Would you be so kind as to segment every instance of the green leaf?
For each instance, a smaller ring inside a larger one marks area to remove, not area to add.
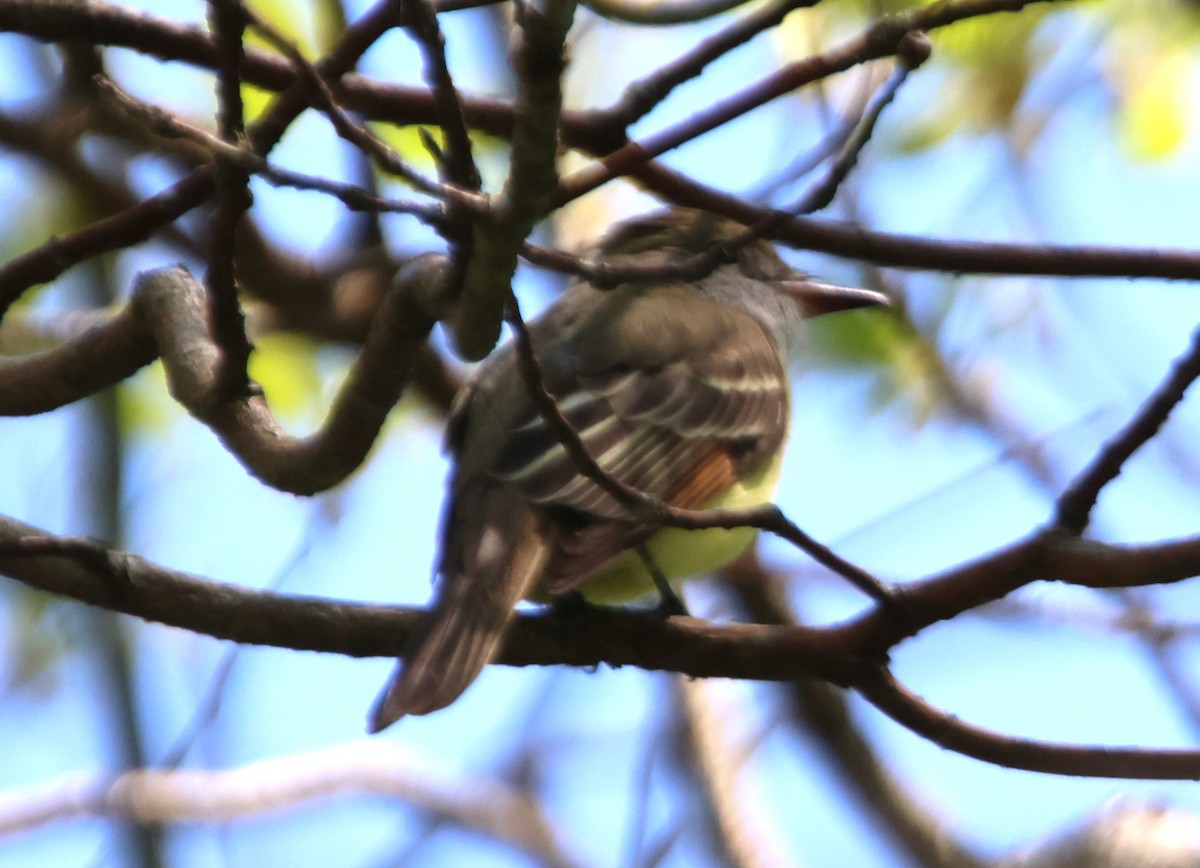
[[[1186,138],[1189,125],[1194,62],[1193,57],[1180,51],[1173,51],[1147,59],[1137,75],[1130,77],[1130,86],[1117,114],[1117,124],[1122,143],[1133,158],[1145,160],[1163,160],[1177,153]]]
[[[256,339],[256,346],[249,363],[249,375],[262,387],[273,410],[278,413],[296,415],[308,410],[323,393],[323,385],[316,366],[315,344],[309,339],[286,333],[275,333]]]

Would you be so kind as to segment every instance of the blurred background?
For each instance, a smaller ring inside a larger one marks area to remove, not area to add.
[[[1007,770],[948,752],[904,730],[852,695],[763,684],[688,681],[658,672],[491,667],[453,707],[364,740],[364,716],[392,663],[231,644],[89,608],[0,581],[0,865],[855,865],[988,864],[1094,824],[1108,830],[1130,816],[1147,849],[1158,830],[1200,848],[1200,790],[1192,783],[1084,780]],[[778,503],[805,530],[888,582],[913,581],[1005,545],[1050,519],[1055,496],[1125,422],[1184,351],[1200,315],[1200,293],[1183,281],[978,276],[886,269],[813,253],[783,251],[796,265],[837,282],[882,289],[898,299],[895,316],[862,312],[820,323],[795,368],[795,425]],[[1045,3],[932,31],[933,58],[905,82],[825,218],[930,238],[1194,249],[1200,167],[1200,8],[1183,0]],[[439,446],[448,390],[468,372],[435,331],[437,355],[395,411],[367,464],[334,491],[303,499],[264,488],[168,396],[159,364],[91,400],[36,417],[0,421],[0,512],[54,533],[96,536],[168,567],[236,585],[359,601],[423,604],[428,596],[446,463]],[[1147,747],[1195,746],[1200,728],[1196,582],[1110,594],[1043,583],[925,632],[896,649],[895,672],[913,691],[970,723],[1037,740]],[[15,13],[40,4],[11,1],[0,38],[0,254],[7,260],[163,189],[208,157],[191,144],[156,138],[88,101],[90,75],[102,70],[130,92],[210,131],[216,106],[211,71],[122,48],[49,42]],[[390,266],[443,243],[411,216],[355,213],[323,194],[254,183],[240,275],[252,321],[263,323],[250,370],[291,432],[314,431],[353,358]],[[770,103],[661,158],[688,177],[756,202],[792,203],[821,175],[829,144],[893,69],[887,60],[866,64]],[[54,343],[97,309],[120,303],[138,270],[179,261],[204,272],[203,208],[146,242],[87,261],[24,296],[0,328],[0,351],[17,356]],[[1102,495],[1091,535],[1140,543],[1193,534],[1200,528],[1200,405],[1194,396]],[[682,121],[786,63],[852,38],[880,14],[921,4],[830,0],[792,14],[686,83],[632,129],[635,139]],[[753,3],[693,24],[648,28],[578,9],[564,87],[568,108],[605,107],[654,69],[762,6]],[[442,13],[449,66],[463,92],[512,100],[507,3]],[[315,111],[304,113],[270,156],[276,164],[405,197],[412,191],[373,170]],[[804,623],[831,623],[864,609],[862,595],[785,544],[763,538],[757,552]],[[172,769],[190,820],[140,828],[86,808],[104,776],[149,766]],[[656,207],[656,199],[619,180],[567,205],[538,228],[537,242],[577,250],[617,220]],[[314,59],[368,8],[360,0],[249,3]],[[358,69],[378,81],[422,85],[422,55],[409,35],[393,29],[368,51]],[[721,580],[698,579],[685,589],[693,613],[719,619],[744,617],[738,596]],[[205,27],[203,2],[144,0],[90,9],[143,10],[158,20]],[[522,265],[514,285],[528,315],[565,286],[561,276]],[[498,191],[508,167],[507,143],[482,132],[473,140],[487,190]],[[371,127],[424,172],[435,170],[414,125]],[[247,113],[262,112],[270,95],[247,85]],[[587,161],[567,152],[563,175]]]

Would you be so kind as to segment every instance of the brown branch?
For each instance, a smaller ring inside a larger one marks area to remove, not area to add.
[[[78,147],[79,130],[64,131],[59,117],[31,119],[0,113],[0,141],[6,149],[24,153],[27,157],[42,164],[58,175],[85,204],[87,215],[105,215],[134,206],[141,199],[129,186],[125,179],[91,166],[82,156]],[[185,249],[191,248],[191,238],[176,225],[164,230],[163,239]]]
[[[983,761],[1010,768],[1067,776],[1171,780],[1200,780],[1200,751],[1138,748],[1090,747],[1034,741],[1005,735],[972,725],[926,702],[906,689],[884,668],[869,673],[854,688],[877,708],[908,729],[942,747]]]
[[[851,714],[845,692],[816,680],[801,680],[785,686],[790,699],[791,718],[795,726],[822,743],[822,755],[840,772],[839,778],[857,801],[886,828],[915,864],[931,868],[983,868],[983,859],[949,831],[941,817],[925,804],[915,788],[907,786],[889,769]],[[722,570],[727,584],[752,622],[793,626],[798,622],[784,594],[784,580],[770,572],[751,553]]]
[[[211,223],[206,283],[208,290],[213,339],[220,350],[218,388],[229,395],[244,394],[249,385],[247,370],[251,349],[237,292],[235,269],[235,249],[239,224],[252,202],[249,187],[249,176],[237,162],[217,157],[213,177],[216,197]],[[238,0],[208,0],[210,24],[218,50],[217,77],[217,125],[219,138],[234,147],[245,139],[241,81],[245,16]]]
[[[95,82],[100,91],[128,116],[136,119],[157,135],[169,138],[184,138],[199,145],[220,160],[237,166],[245,172],[261,177],[273,186],[318,192],[335,197],[350,210],[412,214],[428,224],[437,225],[445,219],[440,205],[433,203],[382,197],[361,186],[297,172],[275,165],[247,148],[224,141],[159,107],[145,103],[127,93],[109,79],[97,75]],[[440,185],[430,181],[437,192],[443,192]],[[445,191],[447,199],[455,194]]]
[[[127,378],[156,359],[158,352],[153,334],[143,326],[143,316],[131,305],[122,309],[103,325],[95,327],[57,348],[21,358],[0,358],[0,416],[23,416],[43,413],[79,400]]]
[[[1057,501],[1054,524],[1071,533],[1080,534],[1086,529],[1093,509],[1103,488],[1118,476],[1127,460],[1140,448],[1156,435],[1172,411],[1183,399],[1185,392],[1200,375],[1200,328],[1193,335],[1191,348],[1177,360],[1168,376],[1120,432],[1097,454],[1089,465],[1070,484]]]
[[[1200,281],[1200,252],[1181,249],[1147,248],[1119,248],[1083,245],[1061,246],[1041,244],[948,240],[863,229],[858,225],[794,216],[779,223],[769,238],[785,245],[879,265],[956,273],[1031,275],[1067,277],[1150,278]],[[710,211],[750,226],[774,211],[706,186],[658,164],[649,163],[631,173],[642,185],[676,204]]]
[[[778,25],[791,11],[816,5],[819,0],[776,0],[751,11],[720,32],[705,39],[685,54],[664,64],[646,77],[629,85],[615,104],[608,109],[595,113],[593,122],[601,140],[610,140],[615,136],[625,139],[625,130],[646,115],[680,85],[700,75],[708,65],[744,44],[758,34]],[[663,4],[657,2],[652,8],[656,13]]]
[[[856,165],[860,154],[872,135],[882,111],[893,101],[901,86],[907,81],[909,74],[929,59],[932,49],[928,36],[918,31],[910,31],[903,36],[897,46],[897,61],[895,69],[883,86],[867,106],[862,116],[842,145],[825,176],[788,210],[791,214],[811,214],[821,210],[830,204],[842,184]],[[763,222],[761,230],[764,234],[773,227]]]
[[[424,611],[416,608],[348,603],[319,598],[294,596],[224,585],[159,567],[139,557],[100,546],[95,555],[80,556],[78,539],[60,555],[46,549],[46,532],[0,516],[0,573],[34,588],[137,617],[236,642],[365,657],[399,657]],[[819,677],[846,684],[857,664],[839,636],[811,628],[771,628],[752,625],[716,625],[690,618],[663,619],[652,613],[591,607],[565,613],[519,613],[499,662],[510,665],[632,665],[708,677],[788,678]],[[42,553],[30,557],[21,550],[23,538],[37,537]],[[99,565],[114,564],[125,581],[116,582]]]
[[[474,160],[472,144],[465,120],[462,99],[450,73],[445,56],[445,39],[437,20],[437,12],[430,0],[403,0],[407,13],[407,27],[420,47],[425,60],[424,75],[433,97],[439,125],[446,140],[444,168],[446,180],[463,189],[475,192],[480,190],[482,180]]]
[[[327,267],[317,270],[268,244],[250,222],[240,232],[241,255],[239,276],[242,288],[268,301],[286,302],[286,310],[276,307],[276,328],[289,328],[321,339],[361,343],[369,325],[369,315],[384,293],[379,289],[369,307],[361,299],[354,308],[343,303],[350,285],[363,283],[346,276],[363,273],[363,263],[342,255]],[[189,170],[208,160],[208,154],[224,152],[245,160],[247,171],[261,171],[268,183],[318,190],[338,197],[354,210],[416,212],[419,219],[437,222],[440,206],[372,196],[360,188],[271,167],[247,150],[238,149],[155,108],[135,102],[136,114],[147,122],[132,125],[107,110],[104,100],[91,103],[88,117],[96,117],[101,135],[125,138],[139,153],[167,154]],[[107,164],[92,166],[80,157],[76,126],[60,117],[17,121],[0,113],[0,142],[11,149],[19,150],[57,174],[84,201],[88,215],[107,215],[135,205],[139,198]],[[48,342],[53,346],[83,330],[73,327],[89,313],[78,311],[68,315],[62,313],[34,315],[41,333],[59,335]],[[161,239],[197,257],[203,257],[201,245],[179,222],[163,228]],[[396,267],[377,254],[376,284],[384,288]],[[174,136],[181,132],[194,142],[164,147],[161,135]],[[157,124],[157,116],[181,125],[179,130],[166,129]],[[103,93],[107,77],[92,80]],[[14,320],[11,311],[0,326],[0,332]],[[28,322],[30,312],[23,310],[19,316]],[[360,288],[352,293],[360,298],[366,294]]]
[[[142,823],[223,822],[246,819],[354,791],[395,799],[527,854],[538,864],[563,868],[580,864],[563,849],[540,805],[527,795],[495,779],[462,775],[394,742],[374,740],[344,743],[218,771],[139,769],[113,776],[82,773],[0,791],[0,838],[66,819],[100,816],[129,818]]]
[[[1043,534],[905,589],[902,616],[875,609],[844,624],[818,628],[736,624],[718,625],[686,617],[662,618],[652,613],[593,608],[516,615],[496,663],[510,665],[635,666],[693,676],[778,681],[817,678],[861,690],[867,698],[898,721],[943,746],[991,762],[1052,773],[1114,777],[1192,778],[1200,776],[1200,751],[1139,751],[1053,745],[997,735],[961,723],[905,692],[883,667],[883,650],[940,619],[1000,597],[1038,577],[1040,560],[1068,566],[1079,540],[1060,534]],[[422,614],[421,610],[342,603],[225,586],[166,570],[135,556],[105,549],[103,557],[79,557],[78,540],[61,556],[44,553],[35,557],[21,553],[22,538],[46,538],[46,533],[13,520],[0,518],[0,572],[28,585],[94,605],[233,641],[361,656],[398,656]],[[1200,573],[1200,538],[1166,547],[1173,560],[1163,583]],[[1137,575],[1149,547],[1101,546],[1109,550],[1110,585],[1123,568]],[[117,564],[122,582],[94,564]]]
[[[294,44],[273,27],[266,19],[247,9],[247,14],[254,27],[269,43],[286,56],[312,89],[315,103],[328,118],[338,135],[367,155],[384,171],[404,180],[419,191],[453,201],[457,198],[469,197],[464,204],[469,206],[477,196],[430,179],[403,160],[397,152],[372,133],[369,129],[354,122],[339,105],[330,85]]]
[[[1170,584],[1200,575],[1200,536],[1140,545],[1120,545],[1089,541],[1053,529],[1042,531],[983,556],[927,578],[891,588],[896,601],[893,610],[875,609],[832,629],[846,632],[845,642],[880,654],[932,625],[1001,598],[1037,580],[1058,581],[1083,587],[1112,588]]]
[[[215,189],[212,168],[199,169],[161,193],[146,199],[131,208],[91,224],[60,239],[54,239],[0,266],[0,318],[24,290],[38,283],[49,281],[71,266],[101,253],[138,243],[210,197]],[[382,0],[346,31],[333,50],[319,65],[324,76],[336,79],[347,72],[364,52],[393,24],[389,0]],[[289,85],[273,106],[254,126],[247,136],[254,150],[266,154],[306,106],[308,88],[305,82],[289,76]],[[22,5],[10,11],[32,14],[35,21],[41,19],[37,10],[48,10],[51,22],[75,24],[62,38],[71,38],[78,35],[78,19],[70,14],[59,18],[55,14],[80,8],[75,4],[64,4],[69,10],[50,3],[44,6],[39,2],[28,10]],[[16,15],[16,24],[29,23],[24,15]],[[105,15],[101,20],[109,23],[118,16]],[[139,26],[137,32],[145,36],[145,30]],[[206,37],[205,44],[211,51],[211,44]],[[1,16],[0,26],[8,26]],[[0,4],[1,14],[6,4]]]
[[[856,164],[860,153],[867,143],[883,110],[892,100],[911,72],[927,60],[931,51],[929,40],[922,33],[908,32],[897,46],[898,63],[895,70],[844,142],[825,177],[787,211],[767,211],[737,236],[711,245],[706,249],[673,262],[650,265],[624,265],[605,262],[585,262],[559,251],[551,251],[526,243],[521,253],[529,261],[585,278],[598,287],[607,288],[628,282],[695,281],[706,277],[722,264],[735,261],[740,250],[750,243],[770,236],[793,215],[812,213],[827,206]]]
[[[560,183],[555,198],[555,205],[565,204],[620,176],[633,172],[635,167],[719,127],[764,104],[813,82],[871,60],[903,51],[912,60],[906,39],[910,32],[936,28],[967,18],[998,11],[1019,9],[1033,2],[1055,2],[1051,0],[960,0],[960,2],[942,3],[882,16],[857,36],[835,47],[784,66],[754,84],[673,126],[653,134],[638,142],[630,142],[605,155],[597,163],[580,170]]]
[[[468,360],[482,359],[497,343],[519,251],[536,222],[546,214],[557,179],[557,153],[559,145],[559,117],[562,106],[561,78],[565,67],[565,40],[575,12],[575,0],[546,0],[541,4],[524,5],[516,33],[514,55],[520,90],[512,135],[509,177],[489,216],[477,222],[463,276],[461,300],[453,330],[457,350]]]
[[[791,246],[882,265],[960,273],[1017,274],[1075,277],[1158,278],[1200,280],[1200,252],[1181,250],[954,241],[868,231],[859,227],[794,217],[780,224],[772,238]],[[0,4],[0,28],[51,41],[76,37],[82,27],[96,43],[127,47],[166,60],[179,60],[214,69],[217,60],[212,42],[205,32],[95,2],[83,5],[64,0],[13,0]],[[29,286],[52,279],[68,267],[97,253],[138,242],[203,200],[212,189],[187,178],[178,186],[123,213],[36,248],[0,267],[0,311]],[[437,123],[433,98],[427,89],[378,84],[353,73],[340,78],[327,72],[345,105],[370,117],[400,123]],[[631,174],[645,188],[676,204],[713,211],[750,226],[770,212],[650,162],[636,167]],[[563,143],[600,157],[613,150],[613,139],[596,134],[612,128],[603,111],[563,111],[561,129]],[[496,135],[511,137],[514,117],[513,106],[501,100],[463,94],[462,99],[468,126]],[[266,89],[284,90],[294,83],[297,73],[288,61],[262,51],[247,51],[243,79]],[[969,16],[1021,6],[1011,2],[936,4],[916,11],[913,27],[927,29]],[[370,14],[353,27],[377,25]]]
[[[362,463],[399,395],[433,320],[422,312],[428,297],[437,293],[442,279],[437,257],[422,257],[415,261],[401,274],[376,313],[367,339],[319,431],[304,439],[287,435],[273,418],[260,392],[231,395],[219,388],[220,349],[214,341],[205,291],[183,268],[164,269],[139,275],[130,304],[108,322],[59,348],[6,364],[0,371],[6,382],[0,392],[0,414],[43,412],[120,381],[158,354],[163,358],[171,393],[191,414],[211,427],[232,454],[257,478],[278,489],[307,495],[336,485]]]

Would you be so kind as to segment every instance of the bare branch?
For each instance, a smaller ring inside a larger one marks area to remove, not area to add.
[[[589,0],[584,5],[599,16],[626,23],[653,26],[664,26],[695,22],[726,13],[747,4],[750,0],[668,0],[664,2],[643,2],[635,0]]]
[[[953,241],[869,231],[862,228],[793,217],[777,226],[772,239],[792,246],[883,265],[961,273],[1020,274],[1079,277],[1166,278],[1200,280],[1200,254],[1189,250],[1149,249]],[[65,0],[18,0],[0,5],[0,27],[46,40],[64,39],[76,35],[82,20],[92,38],[105,44],[126,46],[155,56],[215,68],[216,58],[211,39],[204,32],[96,3],[81,5]],[[0,311],[30,285],[53,279],[66,268],[100,252],[140,241],[210,195],[210,181],[189,179],[132,209],[48,243],[0,267]],[[401,123],[436,123],[434,99],[427,89],[378,84],[353,74],[340,78],[332,67],[325,71],[348,106],[371,117]],[[749,226],[771,213],[651,162],[634,165],[630,174],[641,184],[675,204],[714,211]],[[931,29],[973,16],[1020,8],[1027,4],[1014,0],[941,3],[913,10],[908,29]],[[613,137],[596,134],[613,126],[603,112],[563,112],[561,130],[564,144],[601,156],[614,150]],[[463,94],[462,98],[467,125],[499,136],[512,135],[514,108],[503,101]],[[295,81],[297,73],[287,61],[261,51],[249,51],[242,71],[245,79],[263,88],[283,90]],[[374,28],[386,28],[391,22],[379,5],[353,27],[344,44],[362,51]],[[895,45],[872,47],[862,60],[885,56]]]
[[[220,391],[231,395],[244,393],[248,387],[247,367],[251,349],[237,292],[235,269],[235,248],[239,223],[252,202],[249,187],[249,176],[237,162],[217,157],[214,169],[216,204],[212,217],[206,282],[208,290],[213,339],[221,349],[218,378]],[[246,19],[238,0],[208,0],[210,21],[218,50],[217,89],[218,102],[217,123],[219,139],[237,147],[245,138],[241,85],[241,69],[243,58],[243,35]]]
[[[1072,559],[1080,540],[1061,534],[1041,534],[936,577],[907,586],[898,604],[903,610],[875,609],[843,624],[817,628],[735,624],[718,625],[691,618],[600,608],[516,615],[496,662],[509,665],[635,666],[693,676],[778,681],[817,678],[857,690],[899,722],[940,745],[989,762],[1043,772],[1086,776],[1188,779],[1200,777],[1200,751],[1091,748],[1043,743],[991,733],[963,723],[906,692],[885,668],[885,650],[933,623],[1008,593],[1039,578],[1041,562],[1080,569]],[[79,557],[75,540],[63,554],[27,555],[21,552],[22,539],[48,535],[14,520],[0,518],[0,573],[42,590],[143,618],[234,641],[363,656],[398,656],[422,613],[417,610],[287,596],[217,584],[160,568],[135,556],[109,550],[104,558]],[[1097,546],[1107,550],[1111,585],[1124,566],[1137,576],[1148,551],[1172,571],[1162,582],[1200,573],[1200,538],[1158,547]],[[125,582],[114,582],[96,563],[117,564]]]
[[[922,795],[891,771],[852,715],[846,694],[830,685],[813,680],[803,680],[785,686],[790,699],[791,719],[795,726],[822,743],[825,757],[840,771],[839,778],[864,809],[878,819],[917,864],[931,868],[984,868],[984,860],[963,841],[958,839],[932,809],[923,804]],[[750,619],[758,623],[792,625],[798,622],[784,594],[784,580],[766,570],[756,557],[744,556],[723,570],[723,576]]]
[[[361,464],[403,388],[409,372],[433,320],[421,311],[442,284],[438,258],[423,256],[402,272],[377,312],[362,351],[342,387],[322,428],[306,439],[288,436],[273,418],[261,393],[230,395],[219,387],[220,348],[213,337],[205,291],[183,268],[164,269],[139,275],[130,305],[105,324],[56,349],[5,364],[0,371],[6,381],[0,415],[25,414],[48,411],[120,380],[161,354],[172,395],[219,436],[230,451],[259,479],[281,490],[309,494],[335,485]]]
[[[63,238],[57,238],[0,266],[0,318],[24,290],[37,283],[49,281],[74,264],[104,252],[138,243],[210,197],[215,189],[211,167],[199,169],[166,190],[114,215],[96,222]],[[348,30],[320,67],[324,75],[336,79],[350,70],[361,55],[393,24],[388,0],[381,0]],[[300,79],[286,90],[246,135],[255,151],[266,154],[306,105],[307,84]],[[75,4],[66,3],[73,10],[80,8]],[[70,38],[76,34],[68,33],[63,38]]]
[[[226,142],[158,107],[143,102],[125,92],[109,79],[99,76],[94,80],[98,88],[124,112],[146,124],[148,128],[159,135],[171,138],[182,137],[200,145],[217,158],[236,165],[246,172],[260,177],[274,186],[321,192],[335,197],[351,210],[402,213],[412,214],[428,224],[437,225],[445,219],[441,206],[433,203],[381,197],[363,187],[296,172],[273,164],[247,148]],[[448,198],[455,194],[434,182],[429,182],[433,191],[446,193]],[[408,168],[400,161],[399,167]]]
[[[1082,533],[1087,528],[1092,510],[1103,488],[1117,477],[1126,461],[1158,432],[1171,412],[1183,399],[1185,392],[1200,375],[1200,330],[1196,330],[1190,349],[1177,360],[1169,375],[1122,430],[1101,451],[1059,497],[1054,520],[1055,525],[1075,534]]]
[[[87,773],[72,774],[31,786],[0,791],[0,838],[33,829],[55,821],[86,816],[113,816],[149,823],[196,822],[230,822],[348,793],[371,794],[396,799],[521,851],[541,864],[566,867],[580,864],[563,849],[539,804],[498,780],[464,776],[431,761],[429,755],[408,750],[393,742],[374,739],[336,745],[220,771],[141,769],[111,777]]]
[[[975,726],[931,705],[906,689],[888,671],[881,669],[870,673],[854,688],[880,710],[900,724],[940,746],[980,760],[1009,768],[1080,777],[1175,780],[1200,780],[1200,751],[1107,747],[1090,747],[1042,742],[1009,736]]]
[[[477,360],[491,351],[499,337],[505,304],[511,292],[511,281],[516,268],[518,251],[537,221],[544,216],[557,179],[557,152],[559,145],[559,118],[562,103],[561,78],[565,66],[564,43],[575,13],[575,0],[544,0],[544,9],[533,3],[523,7],[514,55],[521,90],[513,128],[510,173],[503,192],[487,219],[477,222],[464,274],[459,312],[453,331],[458,350],[466,359]]]
[[[445,40],[437,20],[437,14],[431,0],[399,0],[407,11],[407,27],[421,48],[425,61],[425,77],[433,96],[439,124],[446,138],[444,171],[446,180],[464,190],[479,192],[482,178],[473,158],[473,150],[464,115],[462,100],[448,68],[445,53]]]
[[[1040,0],[962,0],[954,3],[943,3],[883,16],[857,36],[829,50],[788,64],[738,93],[694,114],[675,126],[655,133],[638,142],[630,142],[607,154],[597,163],[578,171],[561,182],[555,197],[556,206],[572,201],[619,176],[632,173],[635,167],[723,125],[768,102],[811,83],[870,60],[903,51],[909,61],[915,58],[906,39],[909,33],[947,25],[963,18],[1008,9],[1018,9]]]
[[[719,33],[707,38],[684,55],[664,64],[648,76],[628,86],[616,104],[606,110],[596,113],[594,122],[602,139],[617,134],[624,140],[626,129],[647,114],[658,105],[679,85],[699,75],[709,64],[744,44],[758,34],[778,25],[791,11],[815,5],[820,0],[776,0],[748,13]],[[668,4],[656,3],[652,8],[656,12]]]
[[[838,189],[857,163],[858,157],[873,133],[882,111],[891,103],[911,72],[928,60],[932,49],[928,36],[916,31],[910,31],[900,41],[897,47],[897,61],[895,69],[884,85],[868,104],[862,116],[840,149],[824,178],[804,195],[789,211],[793,214],[810,214],[821,210],[831,203]],[[765,235],[773,227],[764,223],[761,230]]]

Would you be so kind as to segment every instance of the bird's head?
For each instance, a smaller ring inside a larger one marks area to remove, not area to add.
[[[621,223],[605,237],[596,254],[601,261],[614,266],[667,267],[683,263],[688,258],[726,246],[728,261],[691,283],[698,291],[746,311],[772,330],[783,349],[798,329],[800,320],[852,309],[889,305],[887,297],[877,292],[827,283],[796,270],[782,260],[771,243],[761,239],[741,243],[747,228],[729,219],[700,210],[679,208],[657,212]]]

